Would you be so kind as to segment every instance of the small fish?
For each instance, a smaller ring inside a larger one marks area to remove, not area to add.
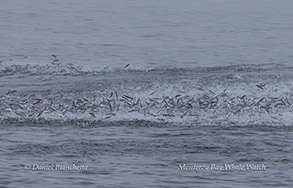
[[[189,105],[186,107],[191,108],[193,107],[192,104],[188,103],[187,105]]]
[[[110,103],[108,104],[111,111],[113,111],[112,105]]]
[[[126,95],[123,95],[123,98],[127,99],[125,98],[130,99],[132,100],[134,98]]]
[[[129,106],[127,107],[131,107],[132,106],[131,103],[127,102],[125,103]]]
[[[53,56],[56,60],[57,56],[56,55],[52,54],[52,58]]]
[[[150,94],[150,96],[157,92],[159,90],[156,90],[154,91]]]
[[[112,117],[113,116],[109,116],[105,117],[105,119],[108,119]]]
[[[50,104],[51,106],[54,102],[52,98],[48,100],[52,101],[51,102]]]
[[[183,101],[182,100],[180,97],[177,101],[177,104],[180,104],[178,103]]]
[[[41,99],[34,99],[37,101],[32,104],[35,105],[42,101]]]
[[[255,105],[258,105],[266,98],[264,97],[260,99]]]
[[[52,106],[50,108],[56,112],[57,112],[57,109]]]
[[[260,83],[262,84],[257,84],[256,86],[261,89],[265,89],[264,88],[266,85],[266,83]]]
[[[118,95],[116,91],[115,92],[117,102],[118,100]]]
[[[138,98],[137,102],[134,103],[134,105],[138,105],[140,102],[140,98]]]
[[[45,111],[47,107],[45,107],[42,111],[41,110],[37,116],[37,118],[41,116],[41,114]]]
[[[131,64],[128,64],[123,67],[126,68]]]
[[[57,63],[54,63],[59,61],[60,60],[56,59],[52,61],[51,64],[55,65]]]
[[[96,117],[94,113],[92,112],[88,113],[95,118]]]
[[[175,117],[175,115],[171,114],[162,114],[162,116],[169,117]]]
[[[281,101],[284,106],[286,106],[286,104],[283,99],[282,97]]]
[[[7,93],[7,95],[10,94],[17,92],[16,90],[9,90]]]

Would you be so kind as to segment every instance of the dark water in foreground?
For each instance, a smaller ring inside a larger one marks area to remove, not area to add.
[[[0,180],[2,187],[80,187],[84,186],[93,187],[216,187],[291,187],[293,170],[292,161],[293,127],[269,127],[264,125],[240,127],[235,126],[217,127],[205,126],[195,127],[169,127],[163,124],[156,124],[145,122],[121,122],[120,125],[96,125],[84,128],[72,125],[61,126],[43,125],[34,126],[28,125],[11,125],[7,126],[1,125],[1,166]],[[201,170],[178,170],[179,164],[209,166],[214,164],[220,166],[227,164],[243,165],[250,164],[258,164],[267,166],[265,170],[256,171],[252,170],[244,171],[239,170],[221,171],[214,169],[210,169],[206,172]],[[52,165],[59,164],[68,166],[73,164],[80,165],[87,165],[89,169],[80,171],[72,170],[53,170],[49,171],[39,170],[24,170],[24,164]]]

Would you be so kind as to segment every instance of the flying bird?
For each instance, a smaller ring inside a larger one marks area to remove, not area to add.
[[[265,89],[264,88],[266,85],[266,83],[259,83],[261,84],[257,84],[256,86],[261,89]]]

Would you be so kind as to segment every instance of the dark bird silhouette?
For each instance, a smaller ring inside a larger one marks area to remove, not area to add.
[[[259,83],[261,84],[257,84],[256,86],[261,89],[265,89],[264,88],[266,85],[266,83]]]

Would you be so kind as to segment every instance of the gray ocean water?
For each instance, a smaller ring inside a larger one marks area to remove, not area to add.
[[[0,187],[112,187],[206,187],[210,188],[229,187],[292,187],[293,165],[293,66],[292,62],[293,32],[292,12],[293,2],[288,0],[179,0],[124,0],[85,0],[58,1],[54,0],[2,0],[0,6]]]

